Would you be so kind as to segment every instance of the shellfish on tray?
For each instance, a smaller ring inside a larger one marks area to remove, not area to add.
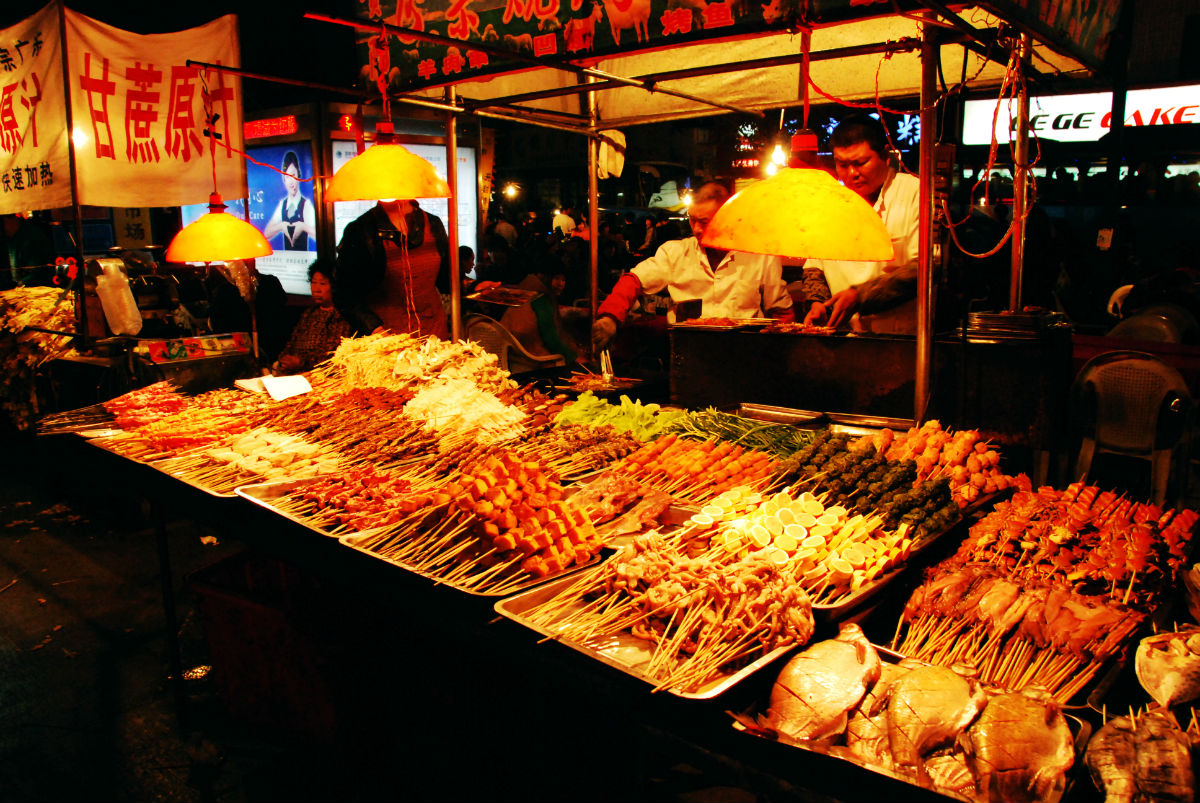
[[[1174,631],[1160,633],[1143,638],[1138,646],[1135,657],[1135,670],[1140,683],[1149,695],[1161,706],[1168,707],[1193,700],[1200,696],[1200,627],[1189,625]]]

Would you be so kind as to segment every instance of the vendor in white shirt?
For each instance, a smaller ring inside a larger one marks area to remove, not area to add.
[[[793,321],[792,301],[782,277],[781,258],[703,247],[699,239],[715,213],[730,195],[728,187],[712,181],[699,189],[689,211],[689,222],[694,236],[663,243],[653,256],[641,262],[618,280],[612,292],[600,306],[592,330],[593,345],[598,349],[607,347],[640,295],[657,293],[666,288],[674,304],[698,300],[702,302],[701,317],[751,318],[768,316],[787,321]]]
[[[916,283],[918,263],[919,224],[919,180],[914,175],[898,173],[890,163],[885,132],[881,124],[872,117],[856,116],[845,120],[836,128],[830,140],[837,176],[842,183],[871,203],[880,216],[893,242],[893,259],[887,262],[867,262],[808,259],[804,268],[821,268],[832,295],[831,299],[811,304],[804,323],[838,326],[857,314],[854,328],[864,331],[907,333],[915,332]]]

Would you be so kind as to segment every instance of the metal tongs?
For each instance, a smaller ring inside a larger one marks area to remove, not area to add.
[[[610,350],[606,348],[601,350],[599,358],[600,369],[602,378],[607,384],[612,384],[614,379]]]

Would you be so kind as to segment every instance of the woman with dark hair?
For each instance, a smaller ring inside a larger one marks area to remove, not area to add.
[[[288,342],[283,349],[275,366],[275,374],[291,374],[309,370],[329,357],[345,337],[353,336],[353,327],[334,307],[332,299],[332,282],[333,266],[330,260],[318,259],[309,266],[308,275],[314,304],[303,312]]]
[[[288,150],[284,155],[281,166],[281,172],[286,194],[277,206],[263,233],[268,241],[276,235],[283,234],[283,250],[296,251],[315,250],[315,213],[311,201],[299,191],[301,173],[298,156],[295,151]]]
[[[449,338],[449,328],[440,293],[450,293],[449,243],[443,223],[439,218],[423,211],[415,200],[382,201],[346,226],[338,251],[335,278],[336,304],[361,334],[383,329]]]

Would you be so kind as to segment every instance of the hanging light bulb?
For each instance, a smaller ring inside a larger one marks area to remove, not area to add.
[[[229,262],[234,260],[256,258],[272,254],[273,250],[261,232],[251,224],[228,213],[219,193],[215,191],[210,195],[209,212],[182,229],[171,241],[165,254],[165,261],[178,263],[195,262]]]
[[[326,188],[326,200],[335,202],[363,200],[440,198],[452,196],[449,185],[430,163],[394,142],[392,123],[382,122],[377,125],[375,144],[343,165],[330,180]]]

